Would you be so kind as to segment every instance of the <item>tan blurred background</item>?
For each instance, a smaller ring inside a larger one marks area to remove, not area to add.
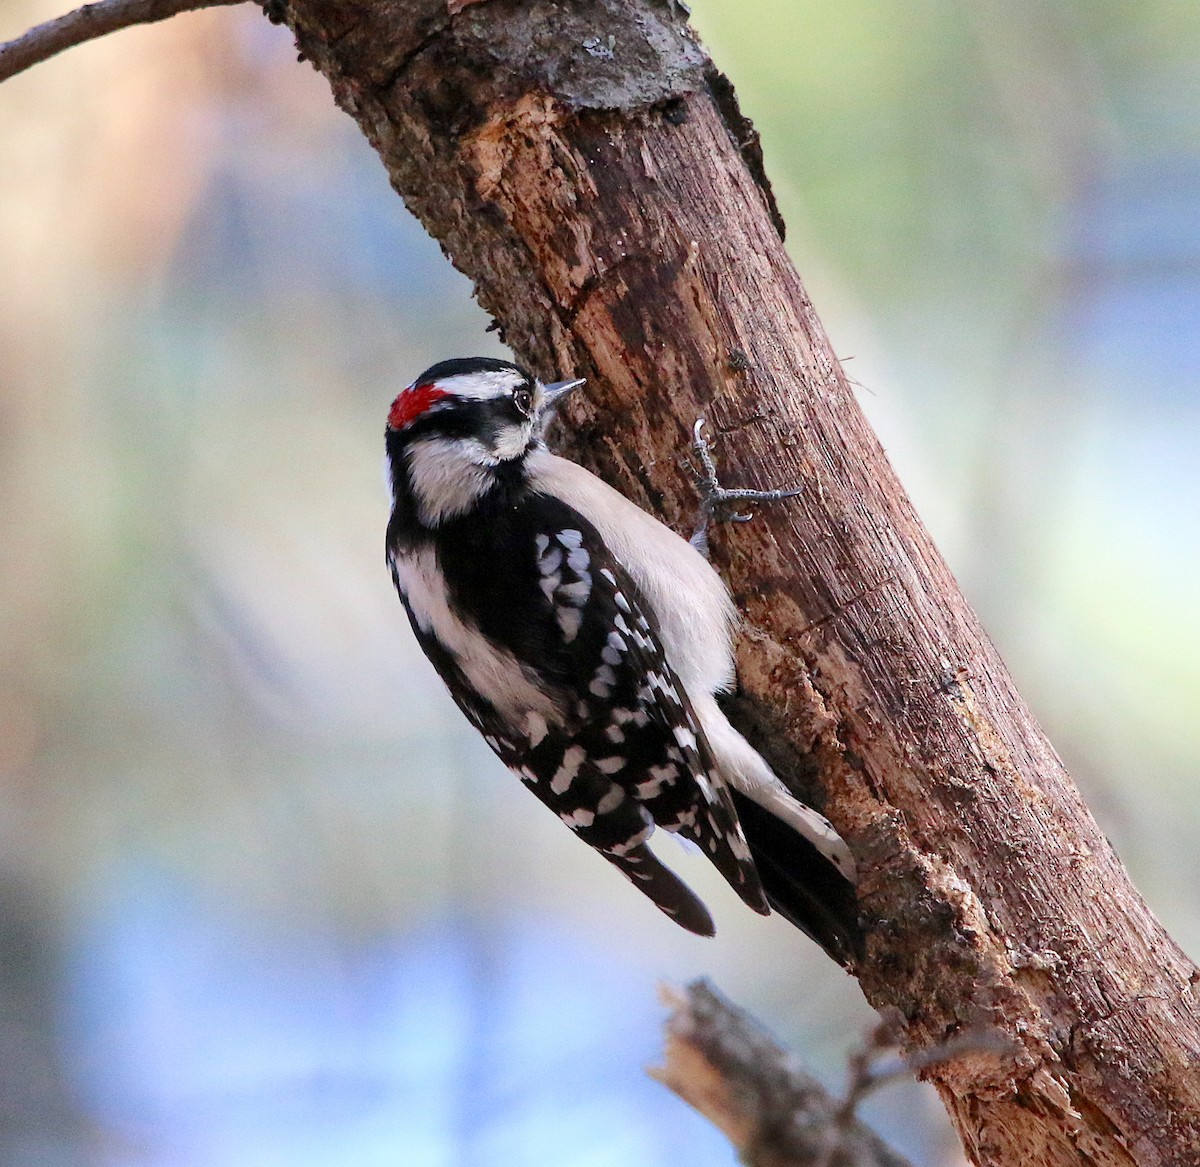
[[[655,982],[710,974],[836,1083],[846,1048],[871,1017],[853,985],[783,923],[754,919],[686,855],[680,861],[717,911],[716,943],[676,932],[515,786],[460,720],[413,644],[383,566],[382,418],[396,389],[436,358],[500,351],[462,280],[401,207],[369,149],[280,31],[251,7],[190,15],[77,49],[0,89],[0,1164],[643,1166],[731,1164],[722,1138],[640,1072],[658,1051]],[[797,263],[905,483],[1141,889],[1183,946],[1199,956],[1200,717],[1200,8],[1191,0],[982,4],[696,0],[694,19],[760,129]],[[960,1163],[935,1099],[914,1084],[878,1097],[869,1117],[923,1167]],[[46,0],[0,1],[0,40],[62,9]]]

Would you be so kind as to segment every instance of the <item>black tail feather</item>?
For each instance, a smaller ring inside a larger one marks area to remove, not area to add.
[[[811,938],[830,956],[845,968],[852,969],[864,958],[864,937],[858,921],[858,907],[854,886],[807,840],[782,821],[738,791],[732,790],[734,803],[770,906]]]
[[[715,927],[706,906],[674,872],[663,864],[649,848],[643,844],[624,854],[600,852],[666,914],[682,927],[699,936],[708,937],[715,935]]]

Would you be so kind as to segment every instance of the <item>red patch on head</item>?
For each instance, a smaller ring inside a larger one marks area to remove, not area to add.
[[[447,392],[431,384],[416,384],[403,390],[393,402],[388,418],[388,428],[399,431],[411,423],[437,401],[448,396]]]

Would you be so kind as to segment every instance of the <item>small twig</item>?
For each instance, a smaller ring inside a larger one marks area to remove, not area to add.
[[[903,1056],[894,1052],[901,1042],[903,1033],[902,1019],[885,1013],[859,1048],[848,1054],[848,1079],[845,1094],[835,1113],[833,1127],[824,1157],[818,1161],[817,1167],[835,1167],[839,1151],[858,1122],[856,1115],[859,1106],[870,1093],[897,1080],[914,1076],[935,1065],[970,1053],[990,1053],[1014,1058],[1020,1050],[1008,1037],[994,1030],[979,1028],[964,1031],[938,1044]]]
[[[13,40],[0,45],[0,82],[26,70],[66,49],[133,25],[157,22],[183,12],[211,7],[241,3],[245,0],[99,0],[99,2],[85,5],[65,15],[36,26]]]
[[[903,1056],[895,1055],[885,1060],[884,1055],[898,1046],[902,1032],[901,1022],[885,1016],[869,1035],[861,1048],[848,1056],[849,1078],[845,1095],[839,1110],[839,1118],[850,1122],[862,1100],[873,1091],[898,1079],[916,1075],[933,1066],[970,1053],[991,1053],[1003,1056],[1015,1057],[1020,1048],[1007,1037],[995,1030],[975,1028],[964,1031],[938,1044]]]
[[[885,1015],[868,1035],[863,1044],[847,1056],[848,1080],[846,1090],[836,1116],[838,1125],[843,1126],[853,1120],[859,1105],[869,1093],[890,1081],[910,1073],[909,1065],[897,1058],[885,1068],[880,1066],[881,1057],[898,1046],[901,1031],[895,1019]]]

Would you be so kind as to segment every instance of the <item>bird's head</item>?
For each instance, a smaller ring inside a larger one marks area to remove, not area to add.
[[[403,489],[412,495],[422,522],[431,527],[466,512],[506,466],[517,463],[536,445],[553,406],[570,390],[584,383],[581,379],[544,385],[516,364],[491,358],[476,357],[447,360],[430,367],[394,399],[388,416],[387,443],[393,486],[398,496]]]

